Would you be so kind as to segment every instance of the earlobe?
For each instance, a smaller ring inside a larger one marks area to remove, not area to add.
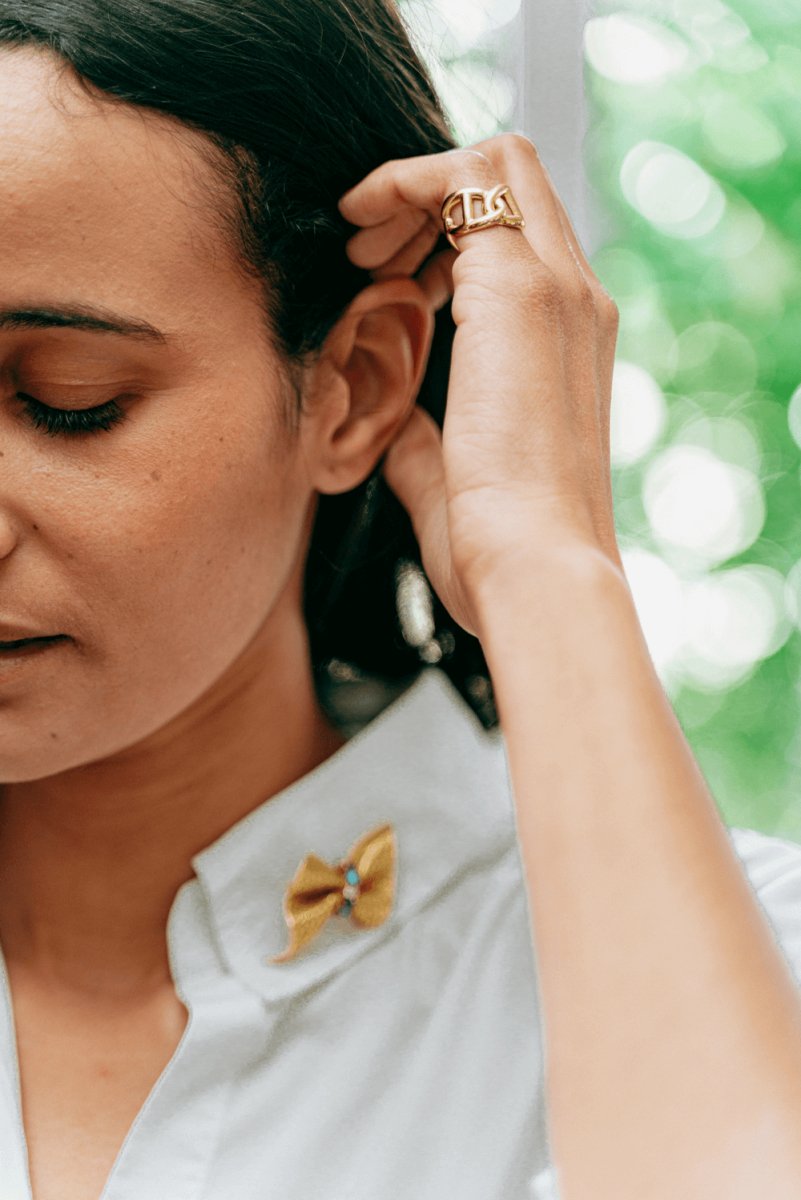
[[[397,278],[373,283],[356,297],[330,333],[320,357],[321,377],[310,417],[314,447],[306,460],[314,463],[312,484],[321,493],[338,493],[350,490],[366,479],[410,415],[426,369],[434,328],[434,310],[422,289],[412,278]]]

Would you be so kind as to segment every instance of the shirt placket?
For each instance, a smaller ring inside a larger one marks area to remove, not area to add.
[[[129,1130],[99,1200],[140,1200],[147,1196],[169,1196],[171,1200],[199,1200],[218,1145],[232,1088],[262,1040],[268,1039],[272,1020],[262,1001],[229,972],[218,955],[204,894],[196,878],[178,890],[167,925],[169,959],[176,988],[190,1015],[181,1042],[150,1093]]]

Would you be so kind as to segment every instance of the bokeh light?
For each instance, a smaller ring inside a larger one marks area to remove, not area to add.
[[[680,71],[688,60],[690,52],[686,41],[664,25],[634,13],[614,13],[608,16],[589,19],[585,27],[585,52],[588,61],[596,71],[614,82],[622,84],[655,84]]]
[[[650,451],[661,435],[666,421],[666,404],[662,390],[651,374],[642,366],[618,358],[615,363],[613,377],[610,422],[610,448],[612,461],[617,464],[631,464],[641,459]]]
[[[607,231],[591,260],[594,269],[619,306],[621,316],[612,403],[611,450],[616,519],[624,566],[653,659],[725,820],[801,840],[801,350],[798,333],[801,316],[801,7],[796,0],[597,0],[584,35],[585,77],[590,108],[586,160],[595,204]]]
[[[749,548],[760,534],[766,515],[763,495],[759,480],[752,472],[724,461],[704,447],[677,444],[667,448],[646,470],[643,485],[643,501],[653,535],[661,548],[688,569],[718,565]]]
[[[750,675],[760,661],[774,654],[786,641],[792,629],[785,602],[785,576],[772,568],[755,565],[747,565],[711,574],[703,578],[685,583],[684,612],[686,635],[683,650],[684,677],[704,689],[717,690],[730,688]]]
[[[711,175],[690,157],[673,147],[644,139],[630,150],[623,161],[620,171],[621,188],[630,205],[661,231],[674,237],[694,238],[710,232],[717,225],[724,213],[726,202],[722,189]]]
[[[456,140],[462,145],[469,145],[492,136],[511,124],[518,98],[518,83],[505,61],[511,58],[512,43],[517,32],[522,0],[399,0],[399,10],[419,51],[427,66],[448,114]]]
[[[594,0],[582,44],[589,112],[584,159],[603,236],[592,257],[593,268],[618,305],[621,317],[612,392],[610,441],[616,521],[624,566],[651,655],[725,820],[801,840],[801,350],[798,334],[801,304],[801,4],[789,0]],[[521,0],[398,0],[446,105],[456,139],[465,146],[510,126],[520,97],[510,49],[519,29]],[[433,662],[441,652],[430,626],[430,602],[419,580],[399,581],[407,634]]]
[[[701,121],[701,130],[708,155],[721,167],[745,169],[761,168],[776,162],[786,150],[787,142],[772,120],[756,107],[729,93],[710,97]]]

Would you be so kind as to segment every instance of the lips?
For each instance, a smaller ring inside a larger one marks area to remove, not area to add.
[[[65,639],[65,635],[53,635],[51,636],[46,636],[22,638],[8,641],[0,640],[0,650],[17,649],[28,645],[41,644]]]

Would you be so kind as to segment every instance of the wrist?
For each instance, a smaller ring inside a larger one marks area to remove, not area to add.
[[[576,621],[582,605],[605,596],[624,596],[626,603],[633,603],[629,586],[621,566],[611,560],[601,548],[589,543],[570,542],[558,543],[548,547],[508,553],[485,572],[473,588],[472,606],[476,621],[476,633],[489,660],[496,643],[514,641],[517,629],[538,626],[542,636],[547,636],[550,620]]]

